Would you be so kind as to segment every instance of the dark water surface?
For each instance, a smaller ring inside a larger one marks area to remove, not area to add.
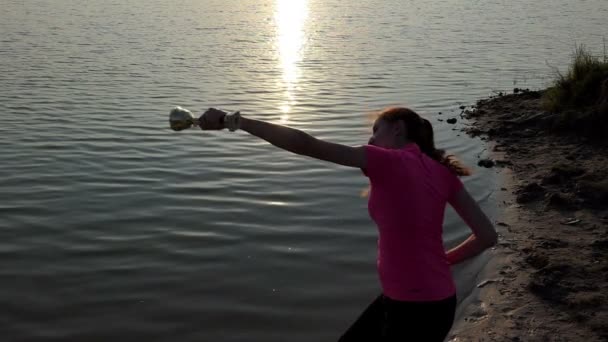
[[[176,104],[199,112],[210,106],[241,110],[247,116],[290,125],[331,141],[355,145],[365,143],[371,130],[366,113],[390,105],[409,105],[435,123],[437,144],[460,156],[472,166],[485,152],[482,142],[467,138],[452,126],[436,119],[457,116],[460,106],[497,91],[546,85],[553,72],[547,64],[564,68],[576,42],[596,48],[607,34],[608,1],[501,1],[293,0],[75,1],[63,0],[1,0],[0,19],[0,281],[0,341],[334,341],[379,291],[375,270],[375,227],[367,215],[366,200],[359,196],[367,181],[359,171],[291,155],[243,133],[186,131],[178,133],[168,130],[167,113]],[[494,171],[476,168],[476,174],[464,182],[491,216],[496,217]],[[469,229],[449,211],[445,227],[446,248],[465,239]],[[482,258],[454,270],[461,296],[467,293],[471,278],[483,262]]]

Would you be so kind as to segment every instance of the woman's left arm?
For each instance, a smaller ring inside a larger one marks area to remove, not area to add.
[[[241,129],[270,143],[275,146],[293,153],[306,156],[346,166],[361,168],[365,168],[366,160],[364,147],[354,147],[328,142],[314,137],[303,131],[280,125],[270,123],[253,119],[241,118]]]
[[[338,164],[352,167],[365,168],[366,164],[366,154],[364,146],[354,147],[328,142],[314,137],[303,131],[280,125],[270,123],[258,120],[240,117],[240,129],[260,138],[280,148],[296,154],[303,155]],[[199,120],[203,130],[220,130],[225,128],[224,121],[226,112],[212,108],[204,113]]]

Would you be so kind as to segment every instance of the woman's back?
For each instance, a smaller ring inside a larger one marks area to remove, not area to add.
[[[378,250],[378,269],[383,289],[385,295],[393,299],[405,301],[431,301],[446,298],[456,293],[448,261],[443,247],[442,229],[445,207],[450,198],[462,188],[462,183],[448,168],[424,154],[416,144],[410,143],[399,149],[386,149],[370,145],[366,146],[367,164],[364,173],[370,178],[371,188],[369,200],[369,212],[379,229]]]

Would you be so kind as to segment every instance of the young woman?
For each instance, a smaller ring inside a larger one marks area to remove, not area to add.
[[[205,112],[199,119],[202,130],[241,129],[287,151],[346,166],[360,168],[372,183],[368,206],[370,215],[377,225],[379,233],[377,266],[383,292],[369,306],[339,340],[340,342],[357,341],[443,341],[452,327],[456,305],[456,292],[450,266],[472,257],[495,244],[498,237],[493,226],[457,177],[471,173],[451,155],[446,156],[444,151],[435,148],[432,125],[408,108],[388,108],[378,114],[368,146],[351,147],[317,139],[300,130],[243,117],[212,108]],[[472,230],[473,234],[464,242],[446,253],[443,248],[442,229],[445,207],[448,202]]]

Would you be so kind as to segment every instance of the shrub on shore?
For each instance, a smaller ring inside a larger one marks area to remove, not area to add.
[[[594,56],[583,46],[577,46],[570,67],[566,75],[559,73],[553,85],[549,87],[543,96],[542,103],[544,109],[556,114],[554,123],[556,129],[568,129],[583,135],[596,138],[608,139],[608,56],[604,53],[603,58]]]

